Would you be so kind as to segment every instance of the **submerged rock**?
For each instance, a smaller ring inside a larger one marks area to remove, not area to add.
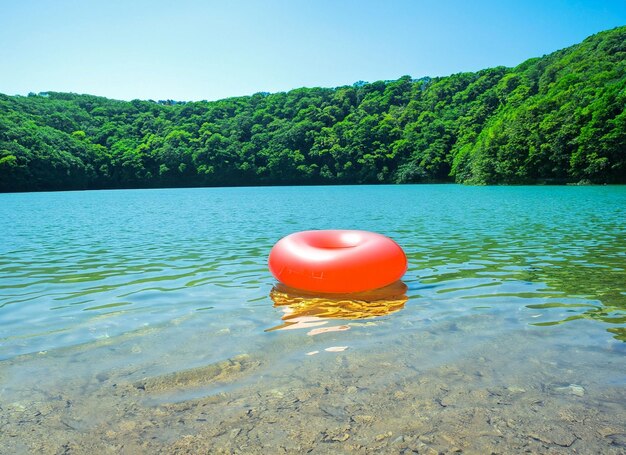
[[[242,354],[227,360],[205,366],[145,379],[136,383],[135,388],[147,391],[164,391],[181,388],[198,387],[205,385],[212,382],[223,381],[230,381],[248,372],[258,366],[260,362],[251,359],[250,355]]]
[[[575,395],[575,396],[582,397],[585,395],[585,390],[582,386],[574,384],[570,384],[570,385],[563,387],[556,387],[554,390],[559,393]]]

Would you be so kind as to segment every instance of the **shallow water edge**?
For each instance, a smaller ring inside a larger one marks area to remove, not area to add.
[[[307,344],[287,358],[269,350],[241,354],[219,362],[156,376],[143,376],[147,372],[131,364],[124,368],[97,372],[86,380],[57,370],[73,364],[75,373],[96,357],[106,362],[106,356],[139,355],[153,343],[151,336],[131,337],[93,349],[75,348],[61,354],[36,354],[3,363],[0,446],[9,453],[303,453],[525,453],[587,453],[620,454],[626,447],[626,393],[620,368],[625,354],[622,344],[611,343],[604,348],[601,361],[596,355],[581,364],[578,350],[565,344],[559,349],[538,349],[543,334],[539,331],[521,331],[466,346],[467,334],[495,321],[473,316],[403,336],[396,345],[364,350],[357,344],[342,352],[326,352],[306,357]],[[25,367],[32,374],[7,389],[13,370],[24,372]],[[325,333],[325,345],[341,343],[342,333]],[[348,322],[365,336],[377,326]],[[446,329],[446,341],[436,334]],[[409,344],[420,348],[407,353]]]

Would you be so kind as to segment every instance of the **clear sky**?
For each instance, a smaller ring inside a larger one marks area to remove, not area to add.
[[[444,75],[502,65],[514,66],[529,58],[539,56],[576,43],[596,32],[626,24],[626,0],[488,0],[358,0],[220,0],[0,0],[0,93],[13,95],[44,91],[62,91],[93,94],[119,99],[138,99],[212,100],[264,91],[275,92],[305,86],[335,87],[356,82],[394,79],[407,74],[415,77]]]

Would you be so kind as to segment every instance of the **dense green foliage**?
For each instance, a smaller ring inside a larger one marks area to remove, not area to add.
[[[531,59],[514,68],[501,67],[443,77],[413,80],[408,76],[392,81],[361,83],[333,89],[305,88],[274,94],[263,93],[213,102],[138,101],[124,102],[93,96],[51,92],[25,97],[0,95],[0,191],[63,189],[276,184],[373,183],[451,181],[478,184],[556,182],[626,183],[626,26],[592,36],[579,44],[541,58]]]

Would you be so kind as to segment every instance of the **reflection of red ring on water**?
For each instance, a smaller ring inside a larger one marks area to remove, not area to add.
[[[407,260],[405,254],[399,245],[389,238],[380,234],[356,230],[320,230],[293,233],[279,240],[272,249],[269,256],[269,268],[275,278],[286,285],[294,288],[323,293],[346,293],[359,292],[383,287],[400,279],[407,269]]]

